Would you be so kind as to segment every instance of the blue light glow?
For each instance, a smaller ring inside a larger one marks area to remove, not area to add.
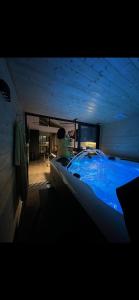
[[[73,174],[76,173],[80,174],[80,180],[89,185],[93,190],[96,193],[97,197],[123,215],[123,212],[116,194],[116,188],[121,186],[135,178],[139,176],[139,163],[132,162],[123,160],[110,160],[104,155],[96,155],[94,150],[94,154],[89,159],[87,151],[78,156],[73,161],[68,168],[69,172]]]

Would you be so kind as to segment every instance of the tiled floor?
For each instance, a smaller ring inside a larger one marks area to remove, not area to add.
[[[44,189],[46,189],[48,186],[50,170],[50,166],[49,161],[46,160],[46,161],[39,160],[39,161],[30,162],[29,167],[29,187],[28,194],[27,207],[36,206],[38,209],[38,207],[40,203],[39,194],[39,190]]]

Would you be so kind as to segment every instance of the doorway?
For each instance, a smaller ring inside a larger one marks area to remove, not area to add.
[[[49,160],[57,156],[57,132],[60,127],[64,127],[67,135],[69,136],[70,142],[70,147],[72,151],[73,155],[75,155],[84,149],[91,148],[99,148],[99,138],[100,126],[96,124],[90,124],[82,122],[78,122],[77,119],[73,120],[69,120],[52,117],[29,113],[25,113],[26,127],[26,134],[28,141],[28,149],[29,181],[30,183],[30,175],[31,177],[30,167],[36,166],[34,173],[38,174],[37,164],[43,166],[39,169],[42,169],[44,181],[45,179],[44,174],[46,170],[46,166],[48,168],[47,172],[46,177],[49,177],[48,174],[50,171]]]
[[[57,132],[60,127],[64,127],[67,135],[69,136],[70,142],[70,147],[74,154],[76,153],[78,146],[77,135],[76,133],[78,128],[78,124],[73,121],[59,119],[51,117],[43,116],[27,113],[26,116],[26,125],[28,140],[28,171],[29,185],[34,185],[38,184],[42,182],[49,181],[50,165],[50,159],[51,159],[57,156]]]

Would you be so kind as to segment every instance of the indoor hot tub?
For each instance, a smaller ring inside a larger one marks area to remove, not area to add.
[[[109,242],[129,242],[129,238],[122,209],[116,193],[116,188],[122,186],[139,176],[139,163],[132,162],[111,157],[107,157],[103,152],[97,149],[91,150],[88,149],[81,152],[72,159],[68,165],[64,167],[54,159],[51,162],[51,183],[61,192],[65,185],[67,190],[69,190],[80,203],[87,213],[95,223]]]

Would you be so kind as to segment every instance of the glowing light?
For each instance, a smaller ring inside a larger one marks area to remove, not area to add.
[[[94,148],[95,150],[96,146],[96,142],[92,142],[86,141],[88,142],[81,142],[81,147],[86,148],[87,147]]]
[[[118,120],[121,120],[127,118],[127,115],[123,113],[119,113],[115,115],[114,118]]]
[[[100,155],[95,155],[92,157],[88,157],[87,153],[81,157],[79,156],[72,162],[70,167],[68,168],[69,172],[74,173],[78,173],[80,176],[80,180],[89,185],[96,194],[99,199],[120,213],[123,214],[121,206],[116,193],[116,188],[125,184],[126,183],[139,176],[139,164],[128,161],[117,160],[113,161],[109,160],[106,156],[106,158]]]

